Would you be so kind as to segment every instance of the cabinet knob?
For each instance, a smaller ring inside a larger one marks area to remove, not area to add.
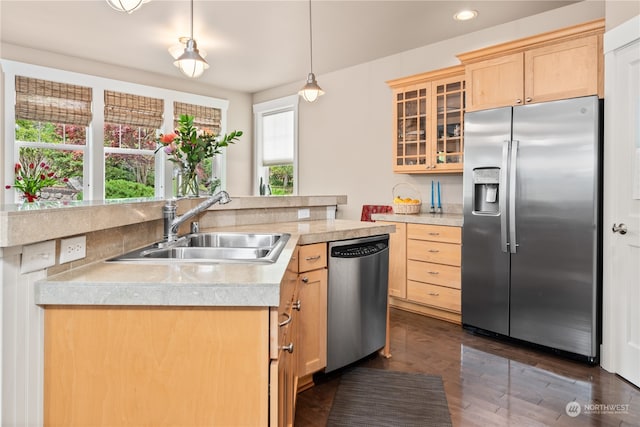
[[[433,253],[438,253],[441,251],[434,249],[429,249],[428,252]]]
[[[516,99],[515,104],[522,104],[522,100],[520,99]]]
[[[293,303],[293,309],[297,310],[298,311],[302,310],[301,309],[301,302],[302,301],[298,300],[297,301]]]
[[[286,346],[282,346],[281,348],[289,353],[293,353],[294,349],[294,345],[295,344],[291,343],[290,344]]]
[[[438,275],[440,273],[436,271],[429,271],[428,274],[434,275]]]
[[[530,97],[528,97],[524,100],[528,103],[532,101],[532,98]]]
[[[439,296],[439,293],[435,292],[429,292],[428,295],[433,296]]]
[[[307,283],[309,282],[309,278],[306,276],[305,276],[301,279],[303,283]]]
[[[317,256],[313,256],[307,257],[304,259],[307,261],[312,261],[319,260],[321,257],[321,255],[315,255]]]

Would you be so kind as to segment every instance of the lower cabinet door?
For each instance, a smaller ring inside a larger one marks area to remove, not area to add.
[[[327,301],[327,270],[323,268],[315,271],[300,273],[298,298],[299,302],[299,310],[296,321],[296,327],[298,331],[297,366],[298,377],[302,377],[316,372],[326,367]]]

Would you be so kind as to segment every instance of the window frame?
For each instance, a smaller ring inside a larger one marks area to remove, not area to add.
[[[298,131],[299,97],[298,94],[259,103],[253,105],[254,121],[254,169],[256,178],[254,184],[254,195],[260,195],[259,184],[260,177],[264,176],[264,166],[262,166],[263,142],[263,121],[264,117],[275,113],[290,111],[294,113],[293,124],[294,128],[293,133],[294,144],[293,151],[293,191],[291,195],[297,195],[299,186],[298,183],[298,142],[299,138]]]
[[[3,107],[4,121],[4,145],[1,149],[4,155],[3,169],[2,200],[7,204],[15,203],[15,189],[5,189],[5,185],[12,185],[14,181],[14,171],[13,166],[18,160],[18,148],[15,139],[15,103],[16,99],[15,80],[16,75],[90,87],[93,91],[92,110],[92,119],[87,129],[87,139],[84,153],[85,159],[83,167],[83,201],[105,201],[104,91],[108,90],[164,99],[164,109],[163,124],[160,132],[165,133],[173,131],[173,101],[221,109],[221,134],[227,133],[227,116],[229,105],[228,100],[133,83],[47,67],[0,59],[0,69],[4,74],[4,103]],[[161,149],[155,154],[155,197],[166,198],[173,198],[172,174],[172,164],[166,158]],[[226,152],[215,158],[213,164],[217,175],[221,180],[221,188],[226,189]]]

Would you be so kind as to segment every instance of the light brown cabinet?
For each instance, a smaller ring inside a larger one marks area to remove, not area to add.
[[[460,60],[465,64],[465,78],[467,85],[467,111],[473,111],[508,106],[522,105],[597,94],[602,96],[602,34],[604,30],[604,22],[600,20],[584,24],[459,55]]]
[[[45,425],[85,426],[168,425],[214,425],[293,426],[297,383],[298,319],[294,304],[297,299],[297,258],[295,254],[282,280],[279,307],[164,307],[106,306],[47,306],[45,310],[43,420]]]
[[[393,121],[394,131],[393,154],[393,170],[397,173],[462,173],[462,165],[465,94],[464,67],[458,66],[386,82],[393,90]]]
[[[298,335],[297,372],[299,379],[298,389],[302,390],[312,385],[312,374],[326,368],[327,303],[327,246],[325,242],[315,244],[299,246],[298,262],[298,299],[295,306],[298,311]]]
[[[277,341],[273,342],[270,347],[272,360],[270,366],[270,396],[277,396],[277,399],[270,399],[270,426],[293,426],[295,418],[295,407],[297,392],[297,381],[298,377],[297,354],[300,350],[298,330],[298,314],[296,309],[299,293],[297,275],[298,249],[296,248],[281,284],[279,308],[271,310],[271,321],[270,332],[272,342],[274,338],[274,331],[277,331]]]
[[[403,240],[390,248],[390,305],[399,308],[420,313],[456,323],[461,321],[461,227],[408,223],[410,224],[396,223],[396,230],[405,228],[406,232],[400,235]],[[404,273],[392,275],[391,272],[404,266]]]
[[[406,255],[407,245],[406,237],[407,223],[397,223],[381,221],[376,221],[377,223],[395,225],[395,232],[389,234],[389,268],[388,291],[390,297],[406,298],[406,271],[407,259]]]

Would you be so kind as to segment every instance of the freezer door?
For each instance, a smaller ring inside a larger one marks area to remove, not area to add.
[[[511,255],[511,302],[510,335],[519,339],[587,356],[595,356],[597,352],[596,326],[598,270],[598,160],[599,156],[598,139],[598,114],[599,102],[597,97],[585,97],[513,108],[513,140],[518,142],[517,160],[510,166],[515,167],[515,219],[516,252]]]
[[[511,107],[474,112],[465,114],[465,135],[463,193],[463,207],[464,221],[462,233],[462,320],[463,324],[506,335],[509,330],[509,257],[507,249],[506,234],[503,229],[506,225],[507,163],[508,145],[511,138]]]

